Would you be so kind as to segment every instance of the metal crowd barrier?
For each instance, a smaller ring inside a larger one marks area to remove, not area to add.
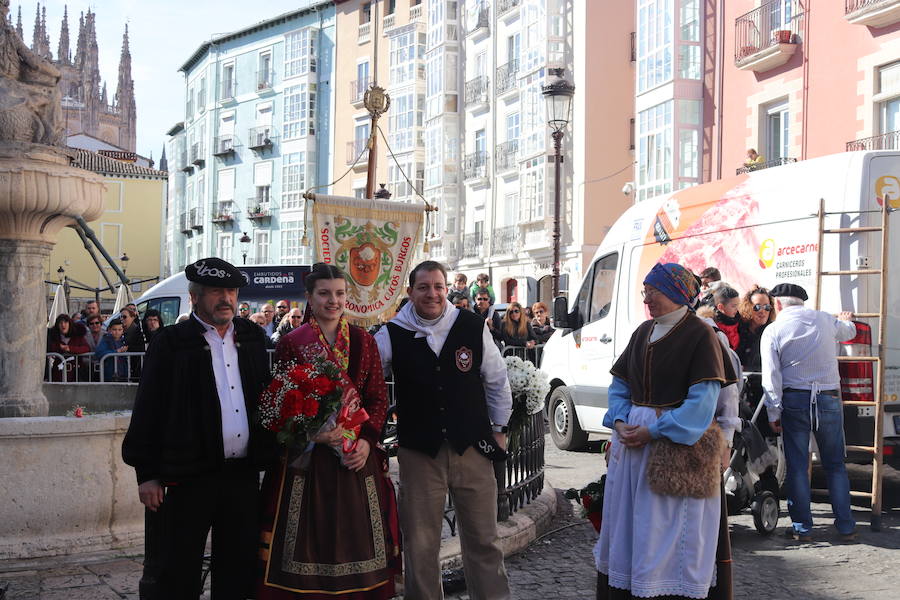
[[[523,346],[518,346],[504,345],[502,351],[502,355],[504,358],[508,356],[516,356],[520,359],[531,362],[539,369],[541,362],[544,344],[537,344],[530,348]]]

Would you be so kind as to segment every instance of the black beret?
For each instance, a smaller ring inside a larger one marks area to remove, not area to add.
[[[239,288],[246,286],[248,282],[240,270],[233,265],[221,259],[213,257],[201,259],[185,267],[185,273],[188,280],[208,287]]]
[[[804,288],[798,285],[789,283],[780,283],[770,290],[770,295],[773,297],[793,297],[798,298],[804,301],[808,300],[808,295]]]

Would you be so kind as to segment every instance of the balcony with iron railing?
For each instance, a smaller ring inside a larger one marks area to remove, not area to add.
[[[497,145],[495,152],[495,167],[498,172],[503,172],[515,169],[517,168],[518,139],[513,139]]]
[[[462,258],[479,258],[483,256],[483,241],[484,239],[483,232],[478,231],[476,232],[464,234],[463,239],[463,247]]]
[[[258,151],[270,149],[274,146],[274,142],[276,138],[270,126],[258,126],[248,129],[248,147],[254,150]]]
[[[517,59],[513,59],[507,63],[497,68],[496,77],[496,92],[498,96],[504,94],[505,92],[517,89],[518,82],[517,77],[519,63]]]
[[[364,167],[367,165],[368,157],[368,137],[347,142],[346,163],[348,165],[355,165],[357,167]]]
[[[878,150],[896,150],[900,149],[900,131],[892,131],[880,135],[848,142],[846,144],[846,151],[859,151],[863,150],[867,151]]]
[[[212,154],[215,156],[221,157],[235,154],[237,146],[238,146],[236,138],[232,135],[224,135],[214,138],[214,145]]]
[[[263,70],[257,71],[256,78],[256,89],[257,93],[262,93],[272,91],[275,79],[275,71],[270,69],[271,70]]]
[[[191,145],[191,164],[198,166],[203,166],[205,163],[205,150],[203,142],[197,142]]]
[[[355,106],[361,106],[363,102],[365,93],[372,82],[372,77],[367,77],[362,79],[358,79],[350,82],[350,102]]]
[[[488,35],[490,28],[490,18],[489,7],[482,5],[474,9],[478,12],[475,17],[470,23],[470,27],[467,34],[478,40]]]
[[[504,17],[514,9],[518,7],[521,3],[521,0],[497,0],[496,7],[498,17]]]
[[[218,224],[224,224],[233,222],[235,214],[234,203],[233,201],[221,201],[213,204],[213,207],[211,213],[211,222]]]
[[[487,177],[488,171],[488,156],[486,152],[475,152],[464,157],[463,166],[464,176],[465,180],[469,180]]]
[[[193,171],[194,167],[189,160],[189,153],[186,151],[180,152],[178,164],[181,166],[179,168],[181,171],[189,173]]]
[[[785,64],[795,53],[800,42],[801,24],[804,14],[797,3],[788,4],[778,0],[768,0],[759,7],[737,18],[735,22],[735,63],[738,69],[759,72],[764,72]]]
[[[845,0],[845,19],[852,24],[867,26],[878,28],[900,22],[900,0]]]
[[[520,235],[520,227],[516,225],[512,225],[493,229],[491,236],[491,254],[496,255],[513,254],[518,250],[518,246]]]
[[[178,220],[179,224],[179,231],[184,234],[191,234],[193,231],[191,227],[190,216],[189,212],[188,211],[180,213]]]
[[[267,194],[262,196],[258,194],[247,199],[247,211],[246,218],[252,221],[260,221],[271,218],[273,214],[274,204]]]
[[[465,83],[465,93],[464,98],[466,107],[475,110],[482,108],[486,108],[488,105],[489,77],[481,75],[470,80]]]
[[[223,81],[220,87],[220,94],[219,98],[220,102],[229,102],[234,100],[237,94],[237,83],[234,79]]]
[[[196,207],[190,209],[189,214],[190,228],[194,230],[201,231],[204,227],[204,216],[202,210]]]
[[[797,158],[782,157],[761,163],[756,163],[742,166],[735,171],[738,175],[760,170],[797,162]]]

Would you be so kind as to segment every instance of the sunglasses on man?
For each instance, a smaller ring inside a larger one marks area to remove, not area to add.
[[[769,304],[755,304],[752,309],[756,312],[763,310],[767,311],[771,311],[773,307]]]

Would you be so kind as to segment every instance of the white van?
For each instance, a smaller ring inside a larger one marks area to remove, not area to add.
[[[878,275],[847,275],[823,277],[823,290],[816,289],[820,199],[824,199],[827,228],[881,225],[881,202],[886,197],[893,208],[900,208],[900,151],[843,153],[799,162],[693,187],[633,205],[617,220],[595,254],[577,293],[571,294],[571,308],[563,297],[554,308],[560,326],[545,346],[541,368],[548,374],[552,388],[547,402],[551,433],[558,448],[572,449],[585,445],[588,433],[611,434],[601,423],[606,411],[611,365],[627,344],[634,329],[648,317],[640,293],[644,276],[656,262],[678,262],[697,273],[710,265],[719,268],[723,278],[742,294],[756,283],[768,288],[785,281],[802,285],[810,295],[808,306],[815,306],[816,296],[821,293],[823,311],[878,312]],[[900,277],[888,277],[885,396],[885,460],[895,457],[900,422]],[[881,261],[880,232],[826,236],[821,253],[823,271],[878,268]],[[871,444],[874,428],[870,407],[845,407],[848,444],[857,436]],[[900,273],[900,231],[889,230],[888,272]],[[874,341],[877,337],[878,319],[860,319],[872,327]],[[899,217],[890,215],[890,227],[900,228]]]
[[[274,304],[279,300],[284,299],[294,303],[301,303],[305,296],[304,279],[310,271],[310,265],[284,265],[280,266],[242,266],[238,268],[249,284],[239,290],[239,302],[248,301],[254,310],[267,302]],[[155,309],[161,312],[164,324],[170,325],[175,323],[179,315],[189,313],[191,309],[188,291],[188,282],[183,270],[160,282],[149,289],[135,302],[141,315],[145,314],[147,309]]]

